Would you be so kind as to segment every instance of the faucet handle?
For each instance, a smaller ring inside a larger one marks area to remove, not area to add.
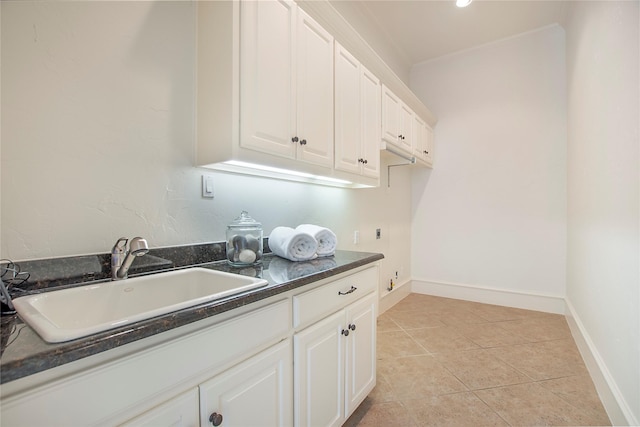
[[[111,253],[113,254],[117,254],[124,253],[127,245],[128,239],[124,237],[122,237],[117,240],[112,249]]]

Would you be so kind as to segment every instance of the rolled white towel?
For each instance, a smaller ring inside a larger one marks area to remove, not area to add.
[[[318,242],[317,255],[321,257],[334,255],[337,244],[337,236],[330,229],[312,224],[301,224],[295,230],[305,232],[313,236],[316,240]]]
[[[304,261],[312,259],[317,256],[316,252],[318,247],[318,243],[314,237],[306,232],[298,231],[289,227],[276,227],[271,233],[268,241],[270,249],[276,255],[294,261]]]

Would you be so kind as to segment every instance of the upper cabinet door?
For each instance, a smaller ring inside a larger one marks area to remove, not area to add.
[[[412,153],[414,144],[413,128],[414,124],[414,114],[412,110],[407,106],[403,103],[401,103],[400,108],[400,137],[398,141],[399,146],[407,153]]]
[[[422,119],[417,116],[414,116],[414,126],[413,130],[414,142],[414,155],[419,162],[429,167],[431,167],[433,163],[433,130]]]
[[[354,57],[336,42],[335,65],[335,168],[373,178],[379,178],[380,150],[379,144],[380,138],[381,93],[380,83],[377,77],[371,73]]]
[[[332,168],[333,162],[333,37],[292,2],[279,0],[275,1],[250,1],[241,3],[240,48],[240,143],[242,147]]]
[[[361,113],[362,121],[362,140],[361,157],[366,161],[362,163],[362,174],[369,177],[378,178],[380,174],[380,146],[381,132],[380,128],[381,114],[381,91],[379,79],[365,68],[361,65],[361,75],[360,86],[362,109]]]
[[[361,145],[362,133],[367,131],[361,123],[361,77],[360,62],[336,42],[335,65],[335,165],[336,169],[354,173],[360,173],[362,162]],[[378,144],[376,139],[376,149]]]
[[[295,76],[297,7],[293,1],[256,1],[242,2],[240,6],[241,31],[240,38],[240,145],[243,147],[291,158],[295,158],[297,146],[292,140],[295,135],[296,105]]]
[[[297,102],[297,115],[298,159],[311,163],[331,167],[333,166],[333,123],[334,54],[333,37],[303,11],[298,8],[297,43],[297,72],[296,76]]]
[[[426,151],[425,158],[427,165],[432,166],[434,158],[434,131],[429,125],[425,125],[425,143]]]
[[[382,88],[382,139],[394,145],[398,145],[401,136],[400,109],[401,101],[393,92],[383,85]]]

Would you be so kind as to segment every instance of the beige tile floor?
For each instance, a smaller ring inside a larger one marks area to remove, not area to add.
[[[386,426],[390,427],[433,426],[566,426],[611,425],[563,316],[418,294],[411,294],[378,318],[378,335],[377,386],[344,426]]]

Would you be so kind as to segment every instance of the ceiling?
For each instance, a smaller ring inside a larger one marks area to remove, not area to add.
[[[466,8],[457,8],[454,0],[362,0],[354,2],[368,21],[378,27],[378,31],[385,36],[403,62],[410,67],[415,64],[441,56],[519,34],[556,23],[562,24],[565,13],[566,2],[557,0],[475,0]]]

